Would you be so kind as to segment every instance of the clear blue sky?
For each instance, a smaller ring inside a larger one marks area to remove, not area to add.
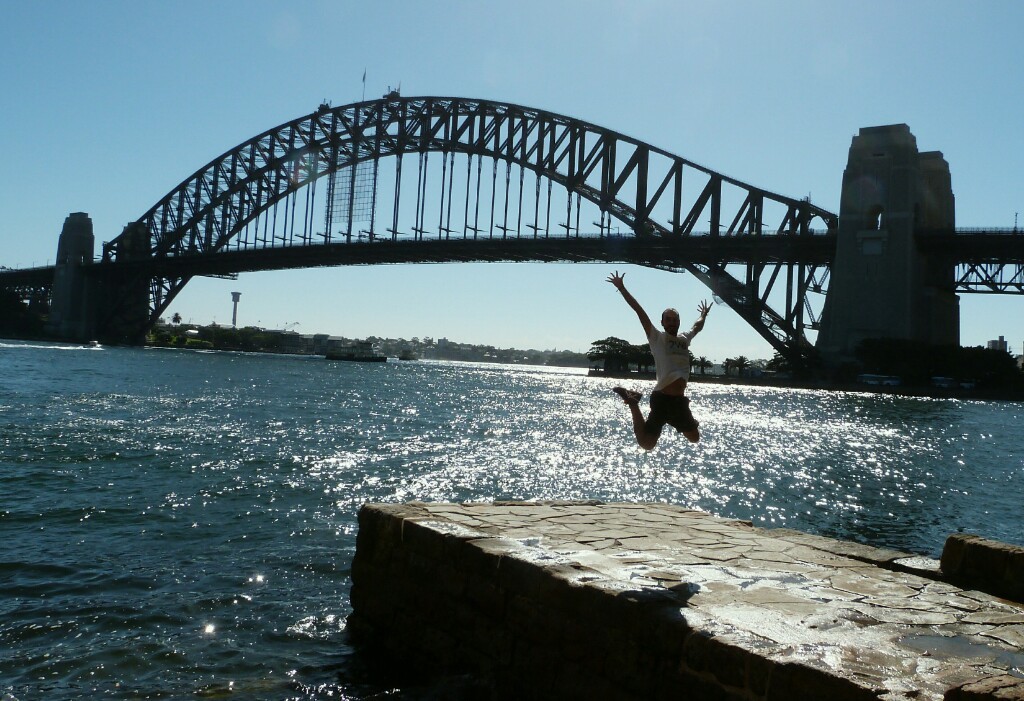
[[[63,220],[71,211],[89,212],[99,242],[112,239],[193,171],[257,133],[313,111],[323,99],[339,106],[362,98],[364,69],[368,99],[400,84],[403,95],[462,96],[512,102],[574,116],[630,135],[752,184],[812,201],[835,212],[850,140],[861,127],[906,122],[923,150],[942,150],[951,167],[959,226],[1012,226],[1017,211],[1024,225],[1024,2],[1005,0],[971,3],[940,0],[788,1],[677,0],[464,2],[208,1],[0,0],[0,266],[21,267],[52,262]],[[352,336],[435,337],[505,347],[586,350],[593,340],[612,335],[643,341],[636,318],[605,281],[612,265],[465,264],[331,269],[242,275],[237,281],[199,280],[189,284],[168,311],[200,323],[231,323],[230,291],[240,291],[239,324],[278,327],[298,322],[297,330]],[[1024,340],[1024,297],[965,295],[962,299],[962,344],[975,346],[1003,334],[1018,353]],[[676,305],[687,319],[709,292],[689,277],[624,265],[628,286],[652,314]],[[719,362],[728,356],[771,357],[771,348],[724,305],[716,305],[694,351]]]

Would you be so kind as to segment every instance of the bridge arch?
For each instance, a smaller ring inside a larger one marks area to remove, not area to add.
[[[752,186],[612,130],[559,114],[502,102],[446,97],[402,97],[393,92],[383,98],[336,107],[324,105],[312,113],[263,132],[219,156],[187,178],[103,249],[103,262],[122,269],[118,291],[108,295],[105,326],[126,337],[155,322],[204,262],[232,251],[283,260],[287,249],[325,250],[382,243],[397,244],[499,239],[511,248],[514,241],[558,240],[566,260],[620,260],[662,269],[691,272],[781,352],[798,357],[810,349],[804,332],[817,322],[806,300],[809,291],[822,291],[830,257],[807,243],[837,229],[837,216],[809,203]],[[372,204],[368,229],[355,229],[353,213],[359,168],[372,170]],[[402,158],[413,154],[419,161],[411,225],[399,226],[402,205]],[[390,221],[377,222],[380,164],[389,157],[397,163],[388,191],[392,200]],[[441,154],[440,191],[429,207],[438,214],[436,232],[426,230],[429,155]],[[465,161],[462,227],[452,226],[457,156]],[[315,231],[316,184],[326,177],[328,193],[324,231]],[[553,184],[564,192],[565,221],[552,226]],[[781,312],[773,308],[769,296],[784,270],[786,290]],[[344,231],[331,231],[332,209],[348,209]],[[490,197],[489,228],[480,227],[481,191]],[[588,204],[596,231],[582,232],[582,204]],[[142,319],[138,296],[146,289],[149,311]],[[812,251],[794,265],[792,251],[802,246]],[[534,177],[532,197],[523,184],[527,173]],[[483,172],[485,160],[492,166],[489,189]],[[745,269],[738,277],[727,266],[740,263]],[[612,232],[617,222],[627,233]],[[499,163],[506,169],[499,183]],[[339,186],[348,199],[338,200]]]

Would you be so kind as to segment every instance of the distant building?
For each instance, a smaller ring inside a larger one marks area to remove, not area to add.
[[[325,334],[300,334],[289,331],[281,332],[280,339],[280,346],[281,352],[310,355],[323,355],[326,353],[328,344],[328,336]]]
[[[1008,351],[1008,345],[1005,340],[1004,336],[999,336],[998,340],[991,340],[987,342],[986,347],[987,349],[998,350],[1006,352]]]
[[[311,349],[307,351],[305,339],[297,333],[292,331],[274,332],[279,334],[279,347],[281,351],[285,353],[300,354],[311,353]]]
[[[326,354],[328,347],[328,342],[329,336],[326,334],[310,334],[309,338],[311,342],[310,351],[311,354],[320,355]]]

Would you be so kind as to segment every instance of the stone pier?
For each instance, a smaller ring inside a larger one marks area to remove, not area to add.
[[[938,561],[782,529],[765,529],[666,504],[501,502],[497,503],[367,505],[360,511],[349,629],[356,644],[385,655],[391,667],[421,674],[465,675],[475,680],[482,696],[491,698],[572,699],[682,699],[744,701],[807,701],[1024,699],[1024,605],[945,582]]]

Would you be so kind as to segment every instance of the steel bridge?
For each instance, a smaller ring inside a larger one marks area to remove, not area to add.
[[[836,246],[838,216],[812,204],[747,184],[617,132],[566,116],[502,102],[444,97],[403,97],[393,92],[380,99],[336,107],[325,104],[312,113],[269,130],[233,148],[193,173],[114,239],[102,245],[102,257],[80,268],[99,288],[94,334],[105,341],[138,343],[183,287],[195,276],[322,266],[484,261],[600,261],[630,263],[693,274],[783,355],[796,360],[814,352],[808,333],[817,329]],[[1024,232],[991,229],[929,232],[919,242],[956,265],[955,291],[1024,293]],[[47,306],[56,271],[54,267],[0,271],[0,287],[38,305]]]

